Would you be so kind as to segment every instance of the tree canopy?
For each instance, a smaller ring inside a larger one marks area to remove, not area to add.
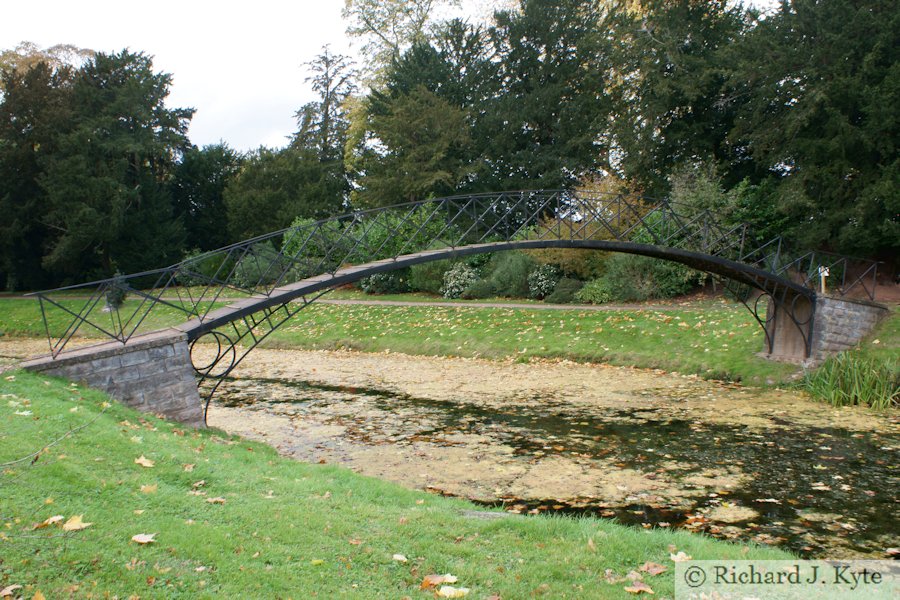
[[[326,46],[303,64],[316,99],[296,108],[297,130],[283,148],[263,148],[241,155],[223,144],[194,148],[186,133],[194,110],[166,106],[172,76],[154,71],[150,56],[140,52],[98,53],[64,45],[43,49],[27,42],[0,52],[0,247],[0,280],[7,289],[32,288],[167,264],[193,249],[205,250],[287,226],[296,219],[320,218],[353,209],[458,193],[576,186],[613,180],[617,189],[672,196],[737,221],[748,221],[766,235],[784,235],[787,244],[881,259],[896,267],[900,249],[900,160],[897,107],[900,103],[900,13],[890,0],[785,0],[768,15],[728,0],[522,0],[502,3],[487,22],[439,17],[457,2],[434,0],[399,1],[345,0],[348,34],[361,41],[366,62],[361,67]]]

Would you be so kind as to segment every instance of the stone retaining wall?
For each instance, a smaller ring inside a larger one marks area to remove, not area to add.
[[[54,359],[43,357],[27,361],[20,366],[31,371],[67,378],[104,391],[122,403],[141,411],[156,414],[197,427],[204,427],[203,411],[197,388],[197,381],[190,357],[186,334],[166,331],[133,340],[124,345],[117,342],[66,352]]]
[[[819,296],[816,301],[815,318],[811,350],[810,363],[819,364],[829,356],[854,347],[868,334],[872,331],[879,321],[888,315],[890,311],[885,307],[878,304]]]

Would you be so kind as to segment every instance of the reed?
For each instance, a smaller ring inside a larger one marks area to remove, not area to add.
[[[828,402],[833,406],[866,405],[879,410],[899,407],[900,403],[900,367],[894,359],[868,357],[852,352],[845,352],[829,358],[821,367],[807,375],[804,380],[804,386],[812,396]]]

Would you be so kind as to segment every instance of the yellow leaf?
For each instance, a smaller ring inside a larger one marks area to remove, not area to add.
[[[402,554],[393,554],[392,559],[396,561],[404,563],[408,562],[408,560],[406,556]]]
[[[33,594],[32,600],[46,600],[45,596],[43,594],[40,590],[36,590],[34,596]]]
[[[216,504],[225,504],[226,500],[225,498],[221,497],[216,497],[214,498],[207,498],[206,501],[207,503]]]
[[[468,595],[470,591],[468,588],[458,588],[451,586],[442,586],[437,592],[437,597],[442,598],[460,598],[464,597]]]
[[[666,571],[667,571],[667,567],[659,564],[647,561],[638,569],[641,571],[646,572],[652,576],[656,576]]]
[[[33,526],[33,530],[44,528],[58,523],[64,520],[64,516],[60,515],[56,515],[48,518],[44,521]]]
[[[148,459],[142,455],[140,457],[135,459],[134,462],[146,468],[153,468],[155,464],[154,461]]]
[[[15,591],[19,589],[23,589],[21,585],[10,585],[0,590],[0,597],[8,597],[12,596]]]
[[[325,561],[321,559],[314,559],[310,561],[311,565],[317,566],[320,565],[324,564]]]
[[[92,525],[92,523],[86,523],[82,521],[83,515],[77,515],[70,517],[63,526],[63,531],[77,531],[82,530]]]
[[[457,583],[458,578],[450,574],[441,575],[435,574],[424,576],[424,578],[419,588],[423,590],[437,587],[439,585],[445,583]]]
[[[680,551],[676,554],[670,554],[670,559],[675,562],[684,562],[692,560],[692,556],[688,555],[682,551]]]
[[[183,468],[184,472],[192,472],[195,466],[195,464],[183,464]]]
[[[629,593],[636,594],[646,593],[652,595],[655,593],[649,586],[641,581],[635,581],[632,585],[624,588],[625,591]]]
[[[158,488],[158,484],[154,484],[150,485],[142,485],[139,490],[143,493],[147,494],[151,494],[156,492]]]
[[[155,542],[154,536],[155,538],[156,533],[150,534],[137,534],[132,536],[131,540],[137,543],[142,545],[149,544]]]

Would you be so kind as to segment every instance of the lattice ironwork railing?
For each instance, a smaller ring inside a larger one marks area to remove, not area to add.
[[[32,294],[40,301],[52,355],[57,356],[76,335],[118,340],[124,343],[136,335],[194,319],[203,321],[216,309],[235,300],[270,297],[285,286],[315,276],[335,273],[342,268],[438,248],[459,248],[476,244],[530,240],[603,240],[638,243],[691,251],[748,265],[775,276],[797,279],[800,284],[813,287],[818,283],[817,268],[825,264],[831,271],[831,281],[841,280],[832,290],[840,296],[860,286],[874,300],[875,263],[869,262],[850,276],[852,259],[818,252],[795,255],[787,252],[781,239],[757,240],[746,225],[726,226],[716,215],[663,200],[634,196],[568,191],[521,191],[449,197],[352,213],[274,232],[187,259],[170,267]]]

